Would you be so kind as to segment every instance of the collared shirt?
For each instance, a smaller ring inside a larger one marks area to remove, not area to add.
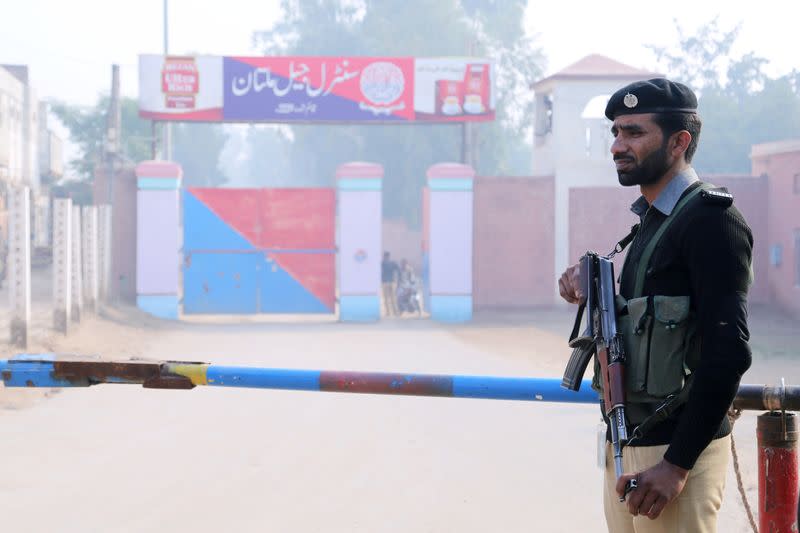
[[[664,221],[672,212],[681,197],[688,188],[700,181],[693,167],[688,167],[675,175],[660,193],[651,206],[643,195],[631,205],[631,211],[639,217],[640,221],[638,232],[630,246],[622,271],[620,293],[626,298],[633,298],[634,280],[633,274],[638,268],[639,260],[646,245]]]
[[[688,167],[672,178],[672,179],[661,192],[654,202],[652,206],[658,210],[666,216],[669,216],[686,189],[699,180],[696,172],[692,167]],[[640,196],[631,206],[631,211],[640,217],[643,217],[649,208],[649,204],[644,196]]]

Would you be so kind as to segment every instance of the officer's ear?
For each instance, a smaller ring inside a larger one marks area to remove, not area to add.
[[[673,157],[679,157],[685,153],[692,139],[691,134],[686,130],[682,130],[672,134],[669,143],[669,151]]]

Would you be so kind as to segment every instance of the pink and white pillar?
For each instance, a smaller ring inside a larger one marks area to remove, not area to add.
[[[381,311],[380,301],[382,246],[382,182],[384,171],[382,165],[362,162],[353,162],[340,165],[337,169],[336,174],[338,197],[338,237],[339,315],[340,321],[353,322],[375,321],[380,319]]]
[[[160,318],[177,319],[179,314],[180,288],[179,284],[180,258],[180,215],[179,194],[182,172],[180,165],[166,161],[146,161],[138,164],[135,170],[138,184],[137,201],[137,307]]]
[[[428,248],[429,307],[432,319],[444,322],[464,322],[472,319],[473,301],[472,291],[473,241],[473,181],[476,173],[470,166],[456,163],[442,163],[430,167],[427,172],[428,184],[426,243]]]

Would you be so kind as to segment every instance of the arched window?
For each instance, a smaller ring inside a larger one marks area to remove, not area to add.
[[[608,121],[605,116],[605,108],[610,97],[610,95],[603,94],[592,97],[584,107],[581,116],[585,123],[585,142],[586,156],[591,158],[593,154],[609,154],[610,146],[610,126]]]

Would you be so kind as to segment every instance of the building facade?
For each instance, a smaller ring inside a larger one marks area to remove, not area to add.
[[[38,189],[43,177],[49,182],[59,179],[63,174],[62,140],[50,130],[47,118],[47,105],[39,101],[29,79],[28,67],[21,65],[0,65],[0,182],[6,186],[23,185]]]
[[[609,152],[612,139],[609,132],[610,125],[604,115],[605,105],[610,95],[622,86],[638,80],[661,76],[657,73],[629,66],[600,55],[589,55],[560,71],[532,85],[535,96],[533,159],[533,177],[553,177],[555,191],[555,243],[554,270],[560,273],[570,264],[569,251],[569,190],[576,187],[606,186],[616,183],[617,179]]]
[[[800,138],[756,145],[752,146],[751,155],[753,174],[763,176],[766,181],[766,208],[760,215],[767,228],[767,238],[764,244],[768,261],[764,261],[769,298],[780,306],[800,317]]]
[[[50,241],[50,208],[49,189],[41,186],[55,182],[63,176],[63,156],[61,139],[48,128],[48,109],[46,104],[39,101],[29,79],[28,67],[21,65],[0,65],[0,254],[4,248],[7,231],[6,197],[10,189],[27,186],[35,193],[31,199],[34,239],[33,244],[35,248],[48,248]]]
[[[477,177],[475,181],[474,288],[476,308],[549,306],[561,301],[557,289],[557,276],[589,249],[606,255],[638,220],[628,207],[640,195],[637,187],[620,187],[609,151],[611,143],[610,123],[603,115],[608,96],[631,81],[659,76],[653,72],[638,70],[601,56],[590,56],[560,72],[535,84],[536,102],[532,178]],[[726,188],[735,196],[735,204],[749,223],[754,236],[753,263],[755,278],[749,297],[750,303],[775,305],[800,318],[800,139],[753,145],[751,173],[744,175],[708,175],[699,170],[701,180]],[[614,257],[618,272],[625,254]]]

